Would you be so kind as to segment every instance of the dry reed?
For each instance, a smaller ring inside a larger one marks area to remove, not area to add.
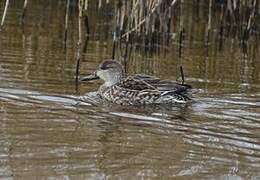
[[[2,17],[0,28],[0,30],[1,30],[4,24],[4,23],[6,16],[9,3],[9,0],[6,0],[4,11]]]

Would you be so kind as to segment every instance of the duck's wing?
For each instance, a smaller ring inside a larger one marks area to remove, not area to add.
[[[143,74],[137,74],[133,76],[135,79],[140,79],[138,80],[142,79],[141,80],[146,82],[150,84],[152,84],[156,83],[160,81],[160,78],[154,76]]]
[[[162,80],[156,83],[157,84],[152,84],[153,86],[161,92],[163,93],[167,93],[168,92],[181,94],[183,93],[187,93],[189,89],[193,88],[190,85],[186,84],[181,84],[174,81],[166,80]]]
[[[122,88],[126,89],[139,91],[148,90],[154,90],[159,91],[150,83],[154,80],[148,76],[144,76],[136,75],[134,76],[129,76],[121,81],[118,85],[119,86]]]
[[[134,76],[134,79],[137,79],[148,84],[155,89],[159,90],[161,93],[165,94],[169,92],[170,93],[186,93],[189,89],[193,88],[190,85],[186,84],[181,84],[171,80],[160,80],[160,78],[156,78],[158,77],[142,74],[138,74]]]

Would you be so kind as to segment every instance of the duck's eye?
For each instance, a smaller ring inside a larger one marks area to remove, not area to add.
[[[103,64],[99,66],[99,69],[104,70],[108,69],[108,66],[107,66]]]
[[[101,66],[100,68],[101,70],[105,70],[113,68],[113,66]]]
[[[100,69],[102,70],[106,70],[107,68],[103,66],[101,66]]]

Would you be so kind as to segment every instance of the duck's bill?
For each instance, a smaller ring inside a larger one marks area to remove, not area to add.
[[[92,73],[94,74],[90,74],[85,76],[81,76],[79,79],[79,81],[87,81],[96,80],[100,78],[95,74],[97,73]]]

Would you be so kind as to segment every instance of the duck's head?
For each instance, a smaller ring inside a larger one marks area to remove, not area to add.
[[[106,86],[110,86],[113,85],[118,82],[123,78],[124,74],[124,73],[122,65],[118,62],[114,60],[105,60],[100,64],[95,72],[90,75],[80,78],[81,81],[87,81],[96,79],[100,79],[99,78],[105,81]]]

